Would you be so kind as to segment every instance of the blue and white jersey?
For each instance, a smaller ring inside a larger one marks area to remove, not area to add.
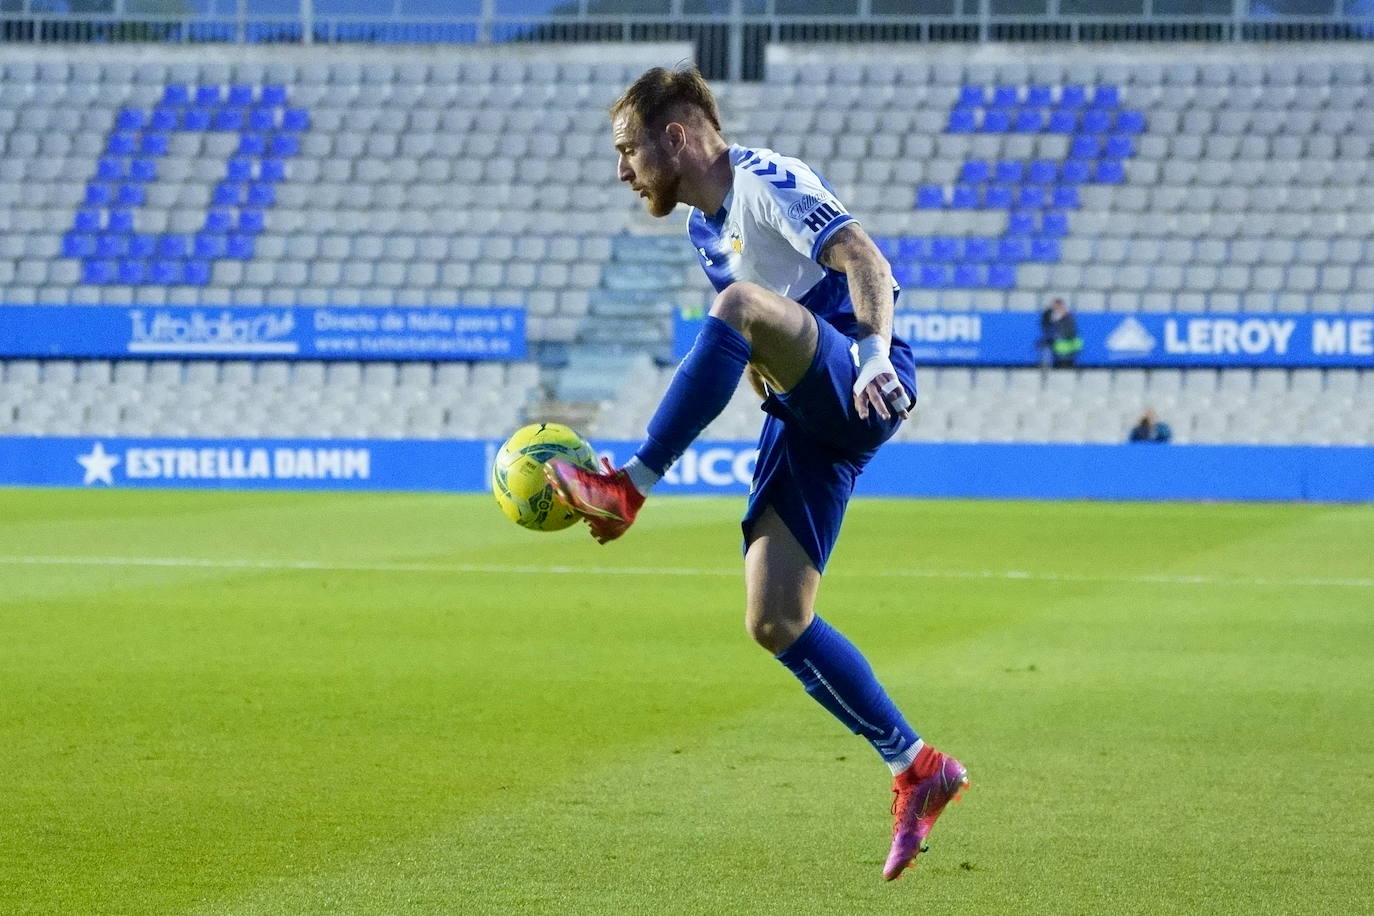
[[[854,221],[824,179],[800,160],[763,148],[751,149],[732,144],[728,151],[734,172],[732,185],[719,212],[709,216],[694,207],[688,217],[688,234],[709,280],[719,292],[735,281],[750,281],[798,302],[850,335],[855,325],[845,276],[817,262],[825,244],[840,227]]]

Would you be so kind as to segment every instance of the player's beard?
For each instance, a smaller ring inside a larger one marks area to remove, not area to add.
[[[657,218],[665,217],[672,213],[678,202],[677,194],[680,183],[680,176],[670,174],[665,171],[658,171],[647,176],[640,184],[645,197],[646,208],[650,215]]]

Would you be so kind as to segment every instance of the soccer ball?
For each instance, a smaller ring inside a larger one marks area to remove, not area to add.
[[[571,428],[557,423],[537,423],[521,428],[510,437],[498,452],[492,468],[492,490],[497,502],[507,517],[523,527],[539,531],[554,531],[564,529],[575,523],[579,516],[560,500],[544,475],[544,464],[554,458],[560,458],[589,470],[598,470],[597,457],[590,444]]]

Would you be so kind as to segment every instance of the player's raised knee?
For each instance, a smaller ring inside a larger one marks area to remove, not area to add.
[[[773,304],[773,299],[763,287],[746,281],[738,281],[731,284],[716,295],[709,314],[747,335],[750,327],[767,320],[769,312]]]

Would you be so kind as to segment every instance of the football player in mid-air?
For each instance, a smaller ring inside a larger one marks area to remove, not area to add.
[[[859,649],[812,610],[820,582],[858,474],[914,407],[916,388],[911,350],[891,333],[896,288],[888,262],[823,179],[803,162],[767,149],[731,145],[722,137],[715,97],[697,70],[653,68],[636,80],[610,109],[619,179],[642,197],[650,214],[663,218],[680,202],[691,206],[687,233],[717,294],[695,345],[680,365],[651,421],[643,444],[623,468],[596,474],[555,459],[546,470],[559,494],[587,520],[594,537],[602,544],[625,534],[654,484],[727,404],[745,373],[763,400],[764,419],[754,480],[743,521],[747,629],[754,639],[800,679],[806,691],[849,729],[869,740],[894,774],[893,837],[883,877],[895,879],[912,863],[944,807],[969,783],[964,765],[924,743],[892,702]]]

